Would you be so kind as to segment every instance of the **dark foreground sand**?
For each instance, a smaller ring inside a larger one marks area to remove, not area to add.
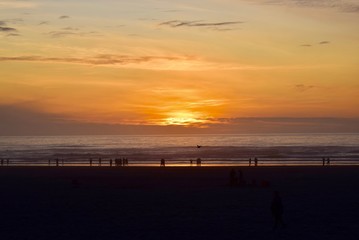
[[[266,188],[258,187],[237,187],[233,188],[228,186],[230,167],[186,168],[142,168],[130,167],[126,168],[70,167],[61,168],[33,167],[0,168],[0,240],[19,239],[39,240],[66,239],[217,239],[339,239],[359,239],[359,167],[261,167],[255,168],[241,167],[245,178],[248,182],[255,178],[259,183],[262,179],[269,181],[271,186]],[[273,220],[269,208],[274,190],[280,190],[285,208],[284,218],[288,225],[285,229],[272,230]]]

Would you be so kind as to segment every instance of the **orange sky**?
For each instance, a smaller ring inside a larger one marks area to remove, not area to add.
[[[310,1],[282,0],[273,5],[260,0],[250,1],[219,1],[215,0],[199,1],[134,1],[128,2],[107,0],[103,1],[47,1],[41,0],[19,1],[0,1],[0,105],[56,116],[57,120],[85,123],[132,125],[188,125],[198,128],[207,128],[220,124],[230,124],[230,119],[251,118],[359,118],[359,67],[359,33],[357,24],[359,20],[359,4],[354,1],[334,1],[329,5],[322,1]]]

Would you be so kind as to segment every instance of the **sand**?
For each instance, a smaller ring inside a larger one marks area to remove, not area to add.
[[[241,167],[245,179],[250,183],[254,179],[259,183],[264,180],[270,183],[269,187],[254,186],[238,187],[228,187],[230,167],[173,167],[169,168],[145,167],[132,167],[120,168],[98,167],[1,167],[0,171],[0,238],[5,240],[16,239],[47,239],[224,239],[359,239],[359,167]],[[274,190],[280,191],[285,209],[284,216],[287,227],[272,230],[273,221],[270,211],[270,205]]]

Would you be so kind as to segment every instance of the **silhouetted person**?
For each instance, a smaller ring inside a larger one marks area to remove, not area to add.
[[[322,166],[325,166],[325,158],[322,158]]]
[[[249,161],[249,165],[250,167],[252,163],[252,159],[250,157]]]
[[[51,164],[51,160],[49,158],[48,163],[49,167]]]
[[[162,158],[160,162],[160,166],[165,167],[165,159]]]
[[[99,166],[103,165],[102,164],[102,158],[99,158]]]
[[[112,167],[113,161],[111,158],[109,163],[110,165],[110,167]]]
[[[330,158],[327,158],[327,165],[330,165]]]
[[[256,157],[254,160],[254,165],[257,166],[258,166],[258,159]]]
[[[282,226],[280,227],[285,227],[285,225],[283,221],[283,211],[284,213],[282,201],[278,191],[275,191],[271,205],[271,210],[274,220],[274,224],[273,229],[275,229],[280,225]]]
[[[201,158],[197,158],[196,162],[197,166],[201,166]]]
[[[59,159],[57,157],[56,162],[56,167],[60,166],[59,165]]]
[[[197,145],[197,148],[201,148],[202,146],[201,145]]]
[[[92,166],[93,161],[91,157],[89,160],[90,166]]]
[[[190,166],[194,165],[193,164],[193,160],[190,160]]]
[[[237,180],[236,171],[232,168],[230,172],[230,186],[232,186],[232,187],[237,185]]]

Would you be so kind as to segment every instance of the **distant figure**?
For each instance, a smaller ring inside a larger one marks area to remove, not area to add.
[[[232,168],[230,172],[230,186],[232,186],[232,187],[237,185],[237,180],[236,171]]]
[[[90,166],[92,166],[93,161],[91,157],[89,160]]]
[[[113,161],[111,158],[109,163],[110,165],[110,167],[112,167]]]
[[[273,229],[275,229],[279,226],[277,225],[281,225],[281,227],[285,227],[285,225],[283,221],[283,211],[284,213],[282,201],[278,191],[275,191],[271,205],[271,211],[274,218],[274,224]]]
[[[59,165],[59,160],[60,159],[56,158],[56,167],[60,166]]]
[[[197,148],[201,148],[202,146],[201,145],[197,145]]]
[[[51,160],[49,158],[48,163],[49,167],[51,164]]]
[[[160,166],[163,167],[165,167],[165,159],[162,158],[160,162]]]
[[[258,159],[256,157],[254,160],[254,166],[258,166]]]
[[[322,158],[322,166],[325,166],[325,158]]]
[[[330,163],[330,158],[327,158],[327,164],[329,167]]]
[[[201,166],[201,158],[197,158],[196,162],[197,166]]]
[[[193,160],[190,160],[190,166],[194,165],[193,164]]]
[[[103,165],[102,164],[102,158],[99,158],[99,166]]]
[[[252,163],[252,159],[250,157],[249,161],[249,165],[250,167]]]

